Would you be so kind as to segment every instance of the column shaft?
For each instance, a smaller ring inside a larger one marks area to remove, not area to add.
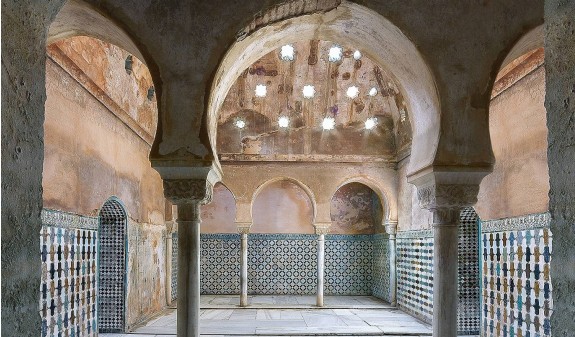
[[[179,205],[178,210],[178,278],[177,319],[177,337],[199,337],[200,291],[200,203]]]
[[[458,259],[458,224],[459,210],[452,210],[442,211],[434,210],[434,238],[433,281],[433,337],[457,337],[457,308],[458,294],[457,281]]]
[[[240,286],[241,290],[240,299],[240,306],[244,307],[248,306],[248,273],[247,269],[248,261],[248,242],[247,238],[248,234],[246,233],[241,233],[241,257],[240,261],[241,265],[240,278]]]
[[[322,307],[324,306],[324,275],[325,253],[325,234],[319,234],[317,244],[317,289],[316,302],[317,306]]]

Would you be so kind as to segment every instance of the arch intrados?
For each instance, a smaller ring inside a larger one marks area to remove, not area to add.
[[[383,210],[383,225],[390,219],[390,204],[388,200],[390,200],[389,196],[374,182],[370,180],[363,177],[354,177],[346,180],[337,186],[331,194],[332,195],[331,200],[339,190],[339,189],[346,185],[353,183],[358,183],[363,185],[369,188],[377,195]]]
[[[512,62],[523,55],[533,50],[544,47],[544,25],[539,25],[528,32],[519,38],[513,45],[507,54],[505,58],[501,64],[498,68],[497,72],[501,71],[504,68]]]
[[[60,10],[49,27],[47,41],[48,45],[63,39],[75,36],[87,36],[99,39],[116,45],[124,49],[135,56],[146,64],[146,60],[134,40],[115,22],[110,18],[102,13],[96,8],[80,0],[68,0]]]
[[[288,177],[279,177],[268,180],[257,187],[253,194],[250,205],[250,213],[253,220],[253,209],[254,203],[260,192],[268,186],[274,183],[282,181],[288,181],[293,183],[302,188],[307,195],[311,202],[312,208],[312,223],[315,223],[317,208],[316,199],[314,195],[312,190],[306,185],[300,181],[294,178]]]
[[[407,107],[412,117],[413,138],[410,165],[410,173],[427,166],[433,162],[439,141],[440,103],[433,75],[415,46],[395,25],[377,13],[362,6],[344,0],[338,7],[328,12],[305,15],[277,22],[261,28],[242,40],[235,42],[225,55],[217,71],[212,84],[208,106],[207,116],[209,136],[213,154],[217,153],[216,144],[218,115],[227,93],[239,75],[254,62],[271,51],[295,40],[316,39],[329,40],[355,46],[376,63],[382,66],[394,76],[405,97]],[[394,65],[391,68],[384,65]]]

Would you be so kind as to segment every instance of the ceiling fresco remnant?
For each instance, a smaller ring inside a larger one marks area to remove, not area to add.
[[[357,161],[371,157],[371,161],[396,161],[408,154],[411,141],[411,129],[408,112],[400,90],[389,72],[371,60],[359,50],[330,41],[311,40],[292,43],[270,52],[255,62],[242,73],[231,88],[223,104],[219,115],[217,145],[221,161],[241,160],[250,161],[262,160],[283,161]]]

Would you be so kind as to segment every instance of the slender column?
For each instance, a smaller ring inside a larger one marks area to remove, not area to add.
[[[318,235],[317,246],[317,277],[316,300],[316,305],[319,307],[324,307],[324,283],[325,249],[325,234],[329,232],[329,223],[315,224],[315,231]]]
[[[450,337],[457,337],[457,312],[458,290],[457,286],[458,254],[458,230],[459,208],[453,208],[451,209],[433,209],[434,256],[433,265],[433,309],[433,336]]]
[[[199,337],[200,290],[200,202],[190,204],[180,205],[178,211],[179,215],[178,220],[178,291],[177,303],[178,305],[177,316],[177,337]]]
[[[248,273],[247,269],[248,265],[248,235],[251,224],[238,224],[238,231],[241,236],[241,241],[240,248],[241,252],[240,261],[241,265],[240,266],[240,307],[245,307],[249,305],[248,300]]]
[[[164,179],[164,192],[167,199],[178,206],[178,262],[177,337],[199,337],[200,295],[200,206],[211,201],[212,191],[213,186],[205,179],[188,179],[174,180]]]
[[[389,235],[389,264],[390,278],[389,282],[390,296],[390,304],[396,306],[397,304],[397,288],[396,265],[396,241],[397,221],[388,220],[385,225],[387,234]]]

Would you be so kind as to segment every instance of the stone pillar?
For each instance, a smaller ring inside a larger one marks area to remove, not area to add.
[[[249,305],[248,300],[248,234],[252,223],[238,223],[237,225],[238,231],[241,235],[240,254],[240,307],[246,307]]]
[[[201,205],[211,201],[212,185],[204,179],[185,179],[183,180],[164,180],[164,192],[167,199],[178,206],[178,266],[177,337],[199,337],[200,295],[200,209]]]
[[[318,236],[317,245],[317,277],[316,300],[316,304],[319,308],[324,306],[324,277],[325,255],[325,234],[329,233],[330,223],[317,223],[313,226],[315,227],[315,232]]]
[[[173,267],[172,262],[173,255],[172,257],[173,243],[172,235],[175,231],[176,225],[175,221],[169,220],[171,221],[166,221],[166,233],[165,237],[166,247],[166,273],[165,277],[166,287],[165,286],[166,292],[166,302],[169,307],[172,303],[172,299],[171,295],[172,291],[172,271]]]
[[[397,303],[397,276],[396,269],[396,244],[397,220],[388,220],[385,224],[386,231],[389,236],[389,267],[390,275],[389,284],[390,294],[389,292],[390,300],[390,304],[396,307]]]
[[[479,190],[479,183],[488,171],[480,172],[432,172],[413,180],[418,187],[418,196],[421,207],[430,210],[433,215],[434,250],[433,265],[433,337],[457,337],[457,315],[458,293],[457,281],[458,255],[458,226],[460,210],[464,207],[473,205],[477,200],[477,194]]]

